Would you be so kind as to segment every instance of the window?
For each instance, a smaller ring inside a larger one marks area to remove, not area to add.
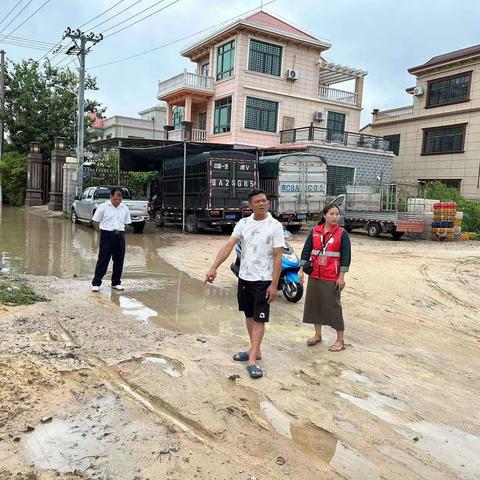
[[[327,130],[327,141],[337,143],[343,143],[345,139],[344,133],[345,129],[346,118],[346,114],[337,112],[329,111],[327,117],[327,122],[326,126]]]
[[[295,128],[295,118],[287,116],[284,116],[282,122],[282,130],[290,130]]]
[[[204,63],[206,64],[201,65],[201,67],[200,71],[201,75],[205,76],[209,76],[209,63]]]
[[[223,133],[230,132],[231,124],[231,115],[232,101],[232,97],[227,97],[220,100],[215,101],[214,122],[214,133]]]
[[[433,107],[468,101],[469,99],[471,76],[471,72],[467,72],[462,74],[444,78],[439,80],[435,80],[428,83],[427,103],[425,107]]]
[[[396,134],[392,135],[385,135],[383,138],[390,143],[389,144],[388,150],[393,151],[394,154],[398,156],[399,155],[400,141],[400,134]]]
[[[270,101],[251,97],[247,97],[246,101],[245,124],[245,128],[270,132],[277,132],[278,102]]]
[[[254,71],[277,76],[281,76],[282,52],[282,47],[252,39],[250,42],[249,63],[248,69]]]
[[[423,155],[448,153],[463,153],[466,124],[424,129],[422,152]]]
[[[217,51],[217,71],[216,80],[222,80],[228,78],[232,76],[234,71],[235,51],[235,40],[228,43],[219,47]]]
[[[174,106],[172,117],[174,129],[181,129],[184,116],[184,112],[183,107],[176,106],[175,108]]]
[[[199,130],[205,130],[207,129],[206,124],[206,117],[207,113],[205,112],[200,112],[198,115],[198,126]]]
[[[347,185],[353,185],[355,178],[355,168],[351,167],[338,166],[332,165],[327,165],[327,195],[334,196],[342,194],[346,192]]]

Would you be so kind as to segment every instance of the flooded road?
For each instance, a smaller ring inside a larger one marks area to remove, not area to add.
[[[109,287],[109,277],[111,273],[111,265],[105,277],[101,295],[108,298],[122,309],[123,313],[141,322],[151,321],[164,328],[185,333],[212,334],[244,334],[244,322],[238,308],[235,289],[228,290],[209,285],[205,288],[203,283],[172,267],[159,256],[157,250],[168,245],[169,241],[162,235],[162,230],[153,230],[140,236],[127,231],[126,238],[127,248],[122,279],[126,289],[123,293],[112,292]],[[0,270],[44,276],[54,276],[65,279],[76,278],[90,282],[95,266],[98,253],[99,233],[84,225],[75,225],[61,217],[49,218],[45,216],[45,211],[3,207],[0,211]],[[284,324],[300,320],[300,308],[286,310],[289,305],[282,299],[274,308],[279,309],[279,321]]]

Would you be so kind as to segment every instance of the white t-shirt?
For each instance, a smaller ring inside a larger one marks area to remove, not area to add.
[[[242,279],[248,281],[271,281],[273,276],[273,249],[279,247],[284,247],[285,243],[283,229],[282,225],[269,214],[266,219],[260,221],[254,220],[254,214],[242,219],[236,225],[232,235],[240,240],[241,248],[241,260],[239,276]]]
[[[106,201],[98,206],[93,216],[93,220],[100,223],[100,230],[112,231],[114,230],[125,231],[125,224],[132,224],[129,209],[125,205],[121,204],[116,208],[110,201]]]

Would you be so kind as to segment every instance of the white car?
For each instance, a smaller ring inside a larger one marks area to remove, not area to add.
[[[76,224],[81,222],[91,224],[93,216],[98,205],[110,199],[111,186],[99,186],[85,189],[83,193],[80,197],[76,197],[72,205],[71,212],[71,221]],[[142,233],[145,226],[145,222],[149,220],[148,205],[148,201],[144,200],[132,200],[132,196],[130,190],[125,187],[121,187],[123,194],[123,199],[122,203],[129,208],[133,227],[134,233]]]

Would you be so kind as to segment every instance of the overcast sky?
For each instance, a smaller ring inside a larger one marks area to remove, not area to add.
[[[294,0],[277,0],[265,7],[266,11],[329,41],[333,47],[324,54],[326,60],[369,71],[365,83],[362,125],[369,121],[372,108],[388,109],[411,104],[411,96],[405,93],[405,88],[415,85],[415,79],[406,72],[407,68],[423,63],[433,56],[480,43],[480,0]],[[136,25],[110,37],[93,47],[87,58],[87,68],[94,67],[165,44],[260,6],[260,0],[177,0],[174,4]],[[107,115],[136,115],[139,111],[155,104],[157,80],[168,78],[192,66],[178,51],[199,37],[194,37],[131,60],[100,68],[90,68],[89,72],[97,77],[100,91],[94,95],[107,107]],[[119,0],[50,0],[44,7],[12,35],[45,42],[58,43],[66,26],[78,27],[119,2]],[[109,12],[85,26],[86,31],[133,4],[138,3],[120,15],[99,26],[93,31],[100,33],[157,2],[159,0],[124,0]],[[16,10],[0,24],[0,38],[14,29],[47,0],[33,0],[14,22],[7,25],[30,0],[22,0]],[[30,57],[38,59],[43,55],[41,51],[0,43],[9,58],[16,61]],[[157,6],[127,22],[105,32],[105,36],[175,1],[165,0]],[[1,0],[0,20],[19,0]],[[52,63],[60,61],[64,55],[58,55]]]

